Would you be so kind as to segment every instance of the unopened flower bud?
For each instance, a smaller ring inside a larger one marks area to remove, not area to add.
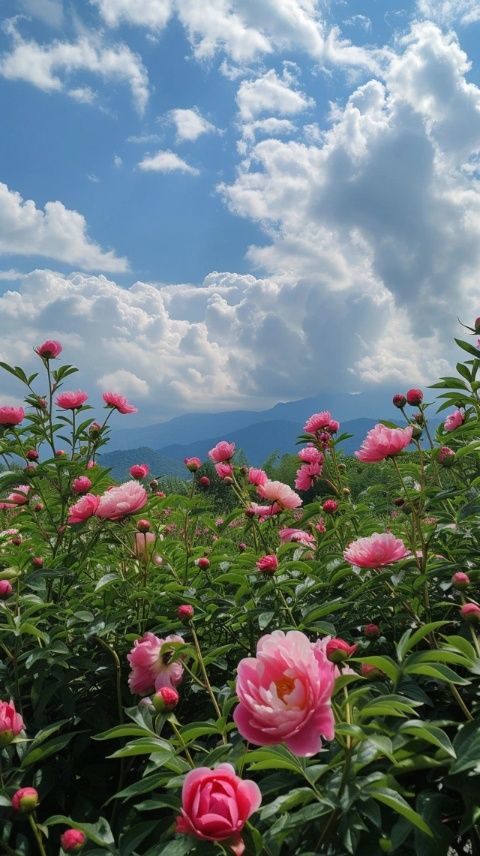
[[[403,394],[395,394],[392,399],[394,406],[400,409],[404,408],[407,402],[406,396]]]
[[[356,644],[351,645],[341,638],[332,638],[327,643],[325,651],[328,660],[336,664],[344,662],[345,660],[354,655],[358,647]]]
[[[39,802],[39,796],[37,790],[31,787],[26,787],[20,789],[15,792],[11,799],[11,804],[14,810],[20,813],[26,814],[34,810]]]
[[[330,514],[334,514],[338,509],[338,503],[336,500],[332,499],[328,499],[323,503],[322,507],[324,512]]]
[[[208,558],[204,556],[196,560],[196,565],[201,569],[205,570],[209,568],[210,564],[210,562]]]
[[[208,488],[210,484],[210,479],[206,476],[202,476],[198,479],[198,483],[201,487]]]
[[[67,853],[78,853],[84,845],[86,841],[86,836],[84,832],[72,828],[66,830],[60,837],[61,848]]]
[[[151,528],[151,524],[149,520],[147,519],[141,519],[137,521],[137,525],[136,527],[139,533],[145,533],[149,532]]]
[[[9,597],[13,593],[13,588],[9,580],[3,578],[0,582],[0,600],[3,600]]]
[[[413,388],[408,390],[406,394],[406,398],[408,403],[412,406],[416,406],[420,405],[423,399],[423,391],[417,388]]]
[[[189,604],[183,604],[177,607],[177,614],[179,618],[183,621],[187,621],[191,619],[194,615],[194,608]]]
[[[450,448],[446,446],[442,446],[438,451],[438,462],[444,466],[450,466],[454,463],[455,457],[455,452]]]
[[[34,449],[29,449],[26,453],[25,457],[30,461],[37,461],[39,457],[39,455],[38,451]]]
[[[463,605],[460,609],[460,614],[463,619],[468,622],[473,623],[480,623],[480,606],[475,603],[470,602]]]
[[[366,663],[362,663],[360,667],[360,672],[361,676],[369,680],[373,680],[385,677],[385,673],[377,667],[371,664]]]
[[[371,623],[363,626],[363,633],[366,639],[374,639],[380,637],[380,628],[376,623]]]
[[[152,703],[157,713],[166,712],[172,710],[177,706],[179,699],[179,694],[172,686],[163,686],[152,696]]]
[[[37,568],[42,568],[44,564],[44,560],[43,557],[37,556],[36,557],[32,557],[32,565]]]

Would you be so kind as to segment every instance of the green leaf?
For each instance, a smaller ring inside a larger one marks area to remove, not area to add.
[[[128,723],[128,724],[116,726],[93,737],[93,739],[98,741],[119,738],[119,737],[134,736],[150,737],[154,735],[154,732],[150,730],[145,726],[143,727],[140,725],[132,723]]]
[[[183,836],[172,841],[164,848],[160,851],[156,851],[159,856],[183,856],[191,851],[196,846],[195,841],[192,837]]]
[[[419,628],[414,632],[410,629],[405,632],[397,645],[397,656],[400,663],[404,658],[406,653],[414,647],[420,641],[433,631],[448,623],[447,621],[434,621]]]
[[[397,791],[389,788],[382,787],[381,790],[370,790],[371,796],[378,801],[389,807],[427,835],[433,838],[433,834],[430,828],[420,815],[411,807]]]
[[[84,832],[88,839],[97,845],[102,846],[113,852],[115,843],[113,835],[109,825],[106,819],[102,817],[95,823],[85,823],[75,821],[68,817],[61,815],[55,815],[44,821],[44,826],[50,826],[62,824]]]
[[[455,759],[456,754],[448,735],[440,728],[420,720],[410,720],[400,725],[400,733],[404,733],[409,734],[416,738],[422,739],[436,746]]]
[[[105,588],[112,582],[120,579],[117,573],[110,573],[101,577],[101,579],[96,583],[94,591],[97,592]]]
[[[480,351],[473,345],[469,343],[459,339],[455,338],[454,342],[455,341],[458,346],[468,353],[478,358],[480,355]]]

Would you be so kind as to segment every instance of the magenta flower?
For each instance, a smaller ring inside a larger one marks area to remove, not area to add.
[[[67,410],[75,410],[81,407],[88,399],[88,394],[80,390],[75,391],[66,391],[61,393],[57,396],[56,403],[60,408]]]
[[[262,556],[256,563],[256,567],[263,573],[272,574],[278,569],[279,565],[278,560],[275,554],[270,554]]]
[[[148,496],[144,487],[135,481],[130,481],[124,483],[105,492],[101,497],[95,513],[98,517],[114,521],[122,519],[126,516],[137,512],[144,507],[148,500]]]
[[[90,489],[92,485],[91,480],[86,476],[81,476],[73,480],[71,487],[72,487],[72,491],[76,494],[83,494],[87,493]]]
[[[257,486],[265,484],[266,481],[268,481],[268,477],[266,473],[263,469],[258,468],[250,467],[248,471],[248,480],[250,484]]]
[[[331,707],[331,698],[334,682],[333,669],[322,651],[317,652],[306,636],[299,631],[285,632],[278,630],[258,640],[256,658],[245,658],[239,662],[236,689],[240,702],[234,712],[234,719],[240,733],[244,739],[257,745],[285,743],[292,752],[301,756],[311,756],[320,751],[322,745],[321,736],[330,741],[334,736],[334,719]]]
[[[465,417],[461,410],[456,410],[445,419],[444,424],[444,431],[450,432],[456,429],[461,426],[465,422]]]
[[[302,499],[287,485],[279,481],[272,481],[268,480],[264,484],[258,486],[257,491],[260,497],[278,505],[281,509],[290,508],[296,508],[302,505]]]
[[[255,782],[241,779],[236,775],[233,767],[227,763],[223,763],[213,770],[205,767],[196,768],[188,773],[185,778],[182,791],[182,804],[181,813],[176,820],[176,832],[194,836],[200,839],[213,842],[223,841],[236,856],[241,856],[246,851],[241,833],[249,817],[259,808],[262,799],[260,791]]]
[[[311,546],[315,545],[315,539],[313,535],[300,529],[292,528],[283,528],[278,532],[281,543],[295,542],[305,546]]]
[[[308,445],[298,451],[298,456],[302,463],[309,464],[323,464],[324,460],[324,456],[314,445]]]
[[[409,552],[401,539],[397,539],[392,533],[374,533],[370,536],[361,538],[351,543],[344,552],[344,558],[350,563],[358,567],[369,568],[379,568],[396,562],[408,556]]]
[[[22,407],[2,406],[0,408],[0,426],[8,427],[12,427],[21,423],[25,417],[25,412]]]
[[[228,463],[221,463],[223,462],[215,464],[215,469],[217,474],[219,478],[224,479],[233,477],[233,467]]]
[[[150,470],[149,466],[146,464],[135,464],[130,467],[129,471],[131,476],[135,479],[140,480],[144,478],[149,474]]]
[[[126,397],[120,394],[112,392],[104,392],[102,396],[106,406],[116,410],[122,414],[130,414],[138,412],[136,407],[130,404],[129,403]]]
[[[323,430],[327,430],[332,417],[330,411],[324,411],[313,414],[307,421],[304,426],[304,431],[312,434],[316,434]]]
[[[364,462],[377,462],[389,457],[397,455],[410,443],[412,439],[413,427],[402,428],[389,428],[381,424],[377,424],[374,428],[369,431],[361,446],[360,450],[355,452],[355,456],[360,460]]]
[[[310,490],[319,476],[321,476],[322,468],[319,462],[316,463],[304,464],[296,471],[295,487],[297,490],[306,491]]]
[[[13,702],[8,703],[0,700],[0,748],[4,747],[11,743],[14,738],[24,729],[24,722],[22,717],[16,710]]]
[[[61,343],[55,340],[48,340],[43,343],[34,349],[35,353],[41,357],[46,360],[54,359],[58,357],[62,351],[62,347]]]
[[[170,635],[163,639],[150,632],[146,632],[144,636],[135,642],[132,650],[127,656],[131,671],[128,681],[131,692],[142,696],[153,692],[163,686],[175,686],[183,679],[183,665],[178,661],[172,662],[172,649],[168,649],[168,642],[184,643],[182,637],[175,635]],[[162,648],[165,644],[167,648],[162,652]]]
[[[214,463],[221,463],[230,461],[235,452],[235,443],[231,443],[227,441],[221,441],[215,445],[207,454]]]
[[[86,841],[86,836],[84,832],[71,828],[65,831],[60,837],[61,848],[67,853],[77,853],[84,845]]]
[[[73,505],[69,509],[67,523],[72,524],[82,523],[95,515],[100,501],[99,497],[95,495],[87,493]]]

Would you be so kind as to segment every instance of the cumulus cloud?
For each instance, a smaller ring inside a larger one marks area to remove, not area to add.
[[[250,121],[262,114],[294,115],[301,112],[314,105],[313,99],[308,97],[295,86],[295,77],[286,66],[281,78],[273,68],[255,80],[244,80],[240,85],[236,98],[240,114],[243,120]]]
[[[446,25],[450,25],[457,22],[464,26],[480,21],[480,6],[478,0],[418,0],[417,5],[418,12],[424,17],[433,21]]]
[[[179,142],[186,141],[194,141],[203,134],[216,130],[214,125],[202,116],[197,107],[187,109],[179,108],[171,110],[169,114],[171,120],[174,124],[176,129],[177,139]]]
[[[56,40],[47,44],[40,44],[34,40],[24,39],[18,31],[15,21],[11,20],[5,27],[12,40],[12,48],[0,56],[0,75],[9,80],[19,80],[29,83],[46,92],[65,92],[77,100],[90,101],[94,99],[94,95],[89,87],[79,86],[70,87],[69,83],[71,76],[83,72],[93,73],[109,83],[120,83],[130,87],[135,106],[140,113],[144,111],[148,98],[148,74],[139,57],[126,45],[119,43],[112,46],[106,45],[98,34],[91,33],[81,36],[74,42]]]
[[[199,175],[199,170],[189,165],[188,163],[173,152],[168,150],[160,150],[154,155],[146,155],[138,165],[138,168],[144,171],[150,171],[163,173],[180,172],[196,176]]]
[[[79,212],[66,208],[60,201],[50,201],[46,203],[44,209],[38,208],[33,200],[23,200],[20,194],[9,189],[6,184],[0,183],[0,255],[36,255],[58,260],[73,266],[88,270],[101,270],[115,272],[121,272],[128,269],[127,259],[119,257],[112,250],[106,251],[88,237],[86,219]]]
[[[172,0],[90,0],[91,4],[97,7],[103,19],[108,26],[114,27],[124,22],[134,25],[141,25],[156,30],[162,29],[168,21],[172,11]]]

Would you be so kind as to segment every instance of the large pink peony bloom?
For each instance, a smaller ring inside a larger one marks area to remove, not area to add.
[[[170,635],[163,639],[148,631],[145,635],[134,643],[134,647],[127,656],[131,671],[128,681],[131,692],[140,695],[146,695],[164,686],[175,686],[183,679],[183,666],[179,661],[171,662],[172,656],[172,651],[167,649],[162,655],[161,650],[163,645],[169,642],[175,642],[184,643],[182,637],[175,635]]]
[[[102,397],[107,407],[118,410],[117,411],[122,414],[131,414],[137,412],[137,408],[129,403],[126,397],[120,394],[112,392],[104,392]]]
[[[351,543],[344,552],[344,558],[353,565],[365,568],[379,568],[394,563],[408,556],[409,552],[401,539],[397,539],[392,533],[374,533],[370,536],[361,538]]]
[[[307,445],[298,452],[298,456],[302,463],[309,464],[323,464],[324,460],[324,456],[315,446],[311,445]]]
[[[333,671],[323,652],[318,652],[305,635],[299,631],[285,632],[278,630],[258,640],[256,658],[245,658],[239,662],[236,690],[240,703],[235,710],[234,719],[240,733],[246,740],[257,745],[285,743],[290,750],[299,756],[310,756],[316,754],[322,746],[321,737],[331,740],[334,736],[334,719],[331,707],[331,698],[334,682]]]
[[[235,452],[235,443],[231,443],[227,441],[220,441],[217,445],[208,452],[208,455],[214,463],[221,463],[230,461]]]
[[[301,544],[305,546],[310,546],[315,545],[315,539],[313,535],[300,529],[292,528],[283,528],[278,532],[281,543],[286,543],[293,542]]]
[[[25,412],[22,407],[2,406],[0,409],[0,426],[8,427],[12,427],[21,423],[25,416]]]
[[[88,399],[88,394],[80,390],[75,391],[66,391],[61,393],[57,396],[56,403],[60,408],[68,410],[74,410],[80,408]]]
[[[369,431],[362,444],[360,450],[355,452],[355,456],[360,460],[364,462],[376,462],[381,461],[388,457],[394,456],[400,453],[412,440],[413,427],[402,428],[389,428],[381,424],[377,424],[374,428]]]
[[[262,469],[258,468],[250,467],[248,471],[248,481],[250,484],[258,486],[264,484],[268,480],[268,476],[266,472]]]
[[[262,799],[260,791],[255,782],[241,779],[236,775],[233,767],[227,763],[223,763],[213,770],[202,767],[193,770],[186,775],[183,786],[181,815],[176,819],[176,832],[191,835],[207,841],[223,841],[236,856],[242,856],[245,848],[241,833],[249,817],[259,808]]]
[[[306,422],[304,426],[304,431],[314,434],[327,429],[332,418],[330,411],[323,411],[312,415]]]
[[[135,481],[130,481],[122,484],[107,491],[101,496],[96,512],[97,516],[104,519],[108,519],[113,521],[122,519],[126,516],[137,512],[144,507],[148,500],[148,496],[144,487]]]
[[[75,524],[83,522],[95,515],[100,501],[100,497],[87,493],[73,505],[69,509],[67,523],[71,524]]]
[[[258,486],[257,491],[262,498],[268,500],[272,503],[275,503],[283,509],[288,508],[296,508],[302,504],[302,499],[287,485],[279,481],[272,481],[268,480],[263,484]]]
[[[13,702],[9,702],[0,701],[0,749],[10,743],[24,728],[24,724],[22,716],[16,710]]]
[[[465,422],[465,417],[461,410],[456,410],[445,419],[443,426],[445,431],[450,432],[456,429],[461,426]]]

